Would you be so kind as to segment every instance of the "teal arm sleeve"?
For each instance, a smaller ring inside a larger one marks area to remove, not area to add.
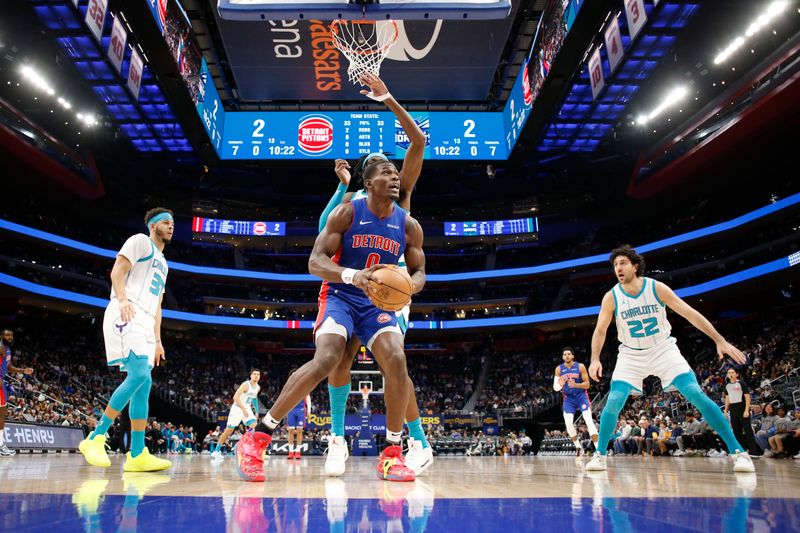
[[[336,191],[326,206],[321,215],[319,222],[318,232],[321,232],[325,227],[329,215],[333,210],[336,207],[341,203],[347,190],[347,185],[340,183],[337,188]]]

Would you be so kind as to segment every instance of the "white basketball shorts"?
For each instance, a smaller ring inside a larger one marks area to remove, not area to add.
[[[235,428],[242,422],[247,422],[257,419],[253,413],[252,410],[248,405],[244,412],[238,405],[234,404],[231,407],[226,424],[229,427]]]
[[[112,299],[106,309],[103,322],[103,332],[108,366],[119,366],[125,371],[124,364],[132,352],[139,358],[147,357],[149,365],[153,368],[156,343],[154,327],[155,323],[154,318],[146,314],[141,308],[137,307],[134,319],[128,323],[123,322],[120,318],[118,299]]]
[[[677,376],[693,371],[680,352],[673,337],[671,337],[653,347],[640,350],[631,348],[624,345],[620,345],[615,369],[612,376],[612,380],[624,381],[632,386],[641,394],[644,378],[654,374],[660,379],[664,390],[673,389],[672,383]]]

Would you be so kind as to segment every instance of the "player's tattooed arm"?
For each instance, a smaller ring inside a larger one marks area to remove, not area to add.
[[[131,321],[135,315],[135,307],[128,299],[125,287],[125,283],[128,275],[132,267],[131,261],[126,257],[122,255],[117,255],[115,262],[110,275],[113,290],[118,300],[120,312],[120,318],[126,323]]]
[[[614,316],[615,306],[613,295],[609,290],[603,298],[595,329],[591,341],[591,361],[588,373],[592,380],[598,381],[603,374],[600,356],[606,338],[607,330]]]
[[[426,282],[425,265],[425,257],[423,249],[424,234],[420,224],[412,217],[408,215],[406,223],[406,242],[405,257],[407,269],[411,277],[413,289],[412,293],[415,294],[422,290]]]

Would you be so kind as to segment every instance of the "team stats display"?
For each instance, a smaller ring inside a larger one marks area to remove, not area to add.
[[[286,236],[286,222],[275,222],[253,221],[218,219],[199,217],[193,217],[192,230],[196,233],[205,233],[221,235],[252,236]]]
[[[444,232],[445,236],[481,236],[510,235],[532,233],[538,233],[539,229],[538,224],[538,219],[534,217],[532,218],[511,219],[505,220],[444,222]]]
[[[226,112],[223,139],[219,151],[221,159],[330,159],[339,158],[352,159],[369,152],[387,152],[399,159],[403,157],[410,142],[392,112],[349,112],[337,111],[322,113],[294,112]],[[425,159],[454,160],[504,160],[509,156],[502,113],[414,112],[412,116],[427,137]]]

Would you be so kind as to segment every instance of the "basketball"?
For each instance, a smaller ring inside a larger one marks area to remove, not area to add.
[[[386,311],[398,311],[410,304],[413,288],[411,278],[408,273],[406,268],[395,265],[387,265],[386,268],[376,270],[372,275],[374,279],[380,280],[381,284],[371,279],[369,283],[369,290],[371,301],[379,308]]]

